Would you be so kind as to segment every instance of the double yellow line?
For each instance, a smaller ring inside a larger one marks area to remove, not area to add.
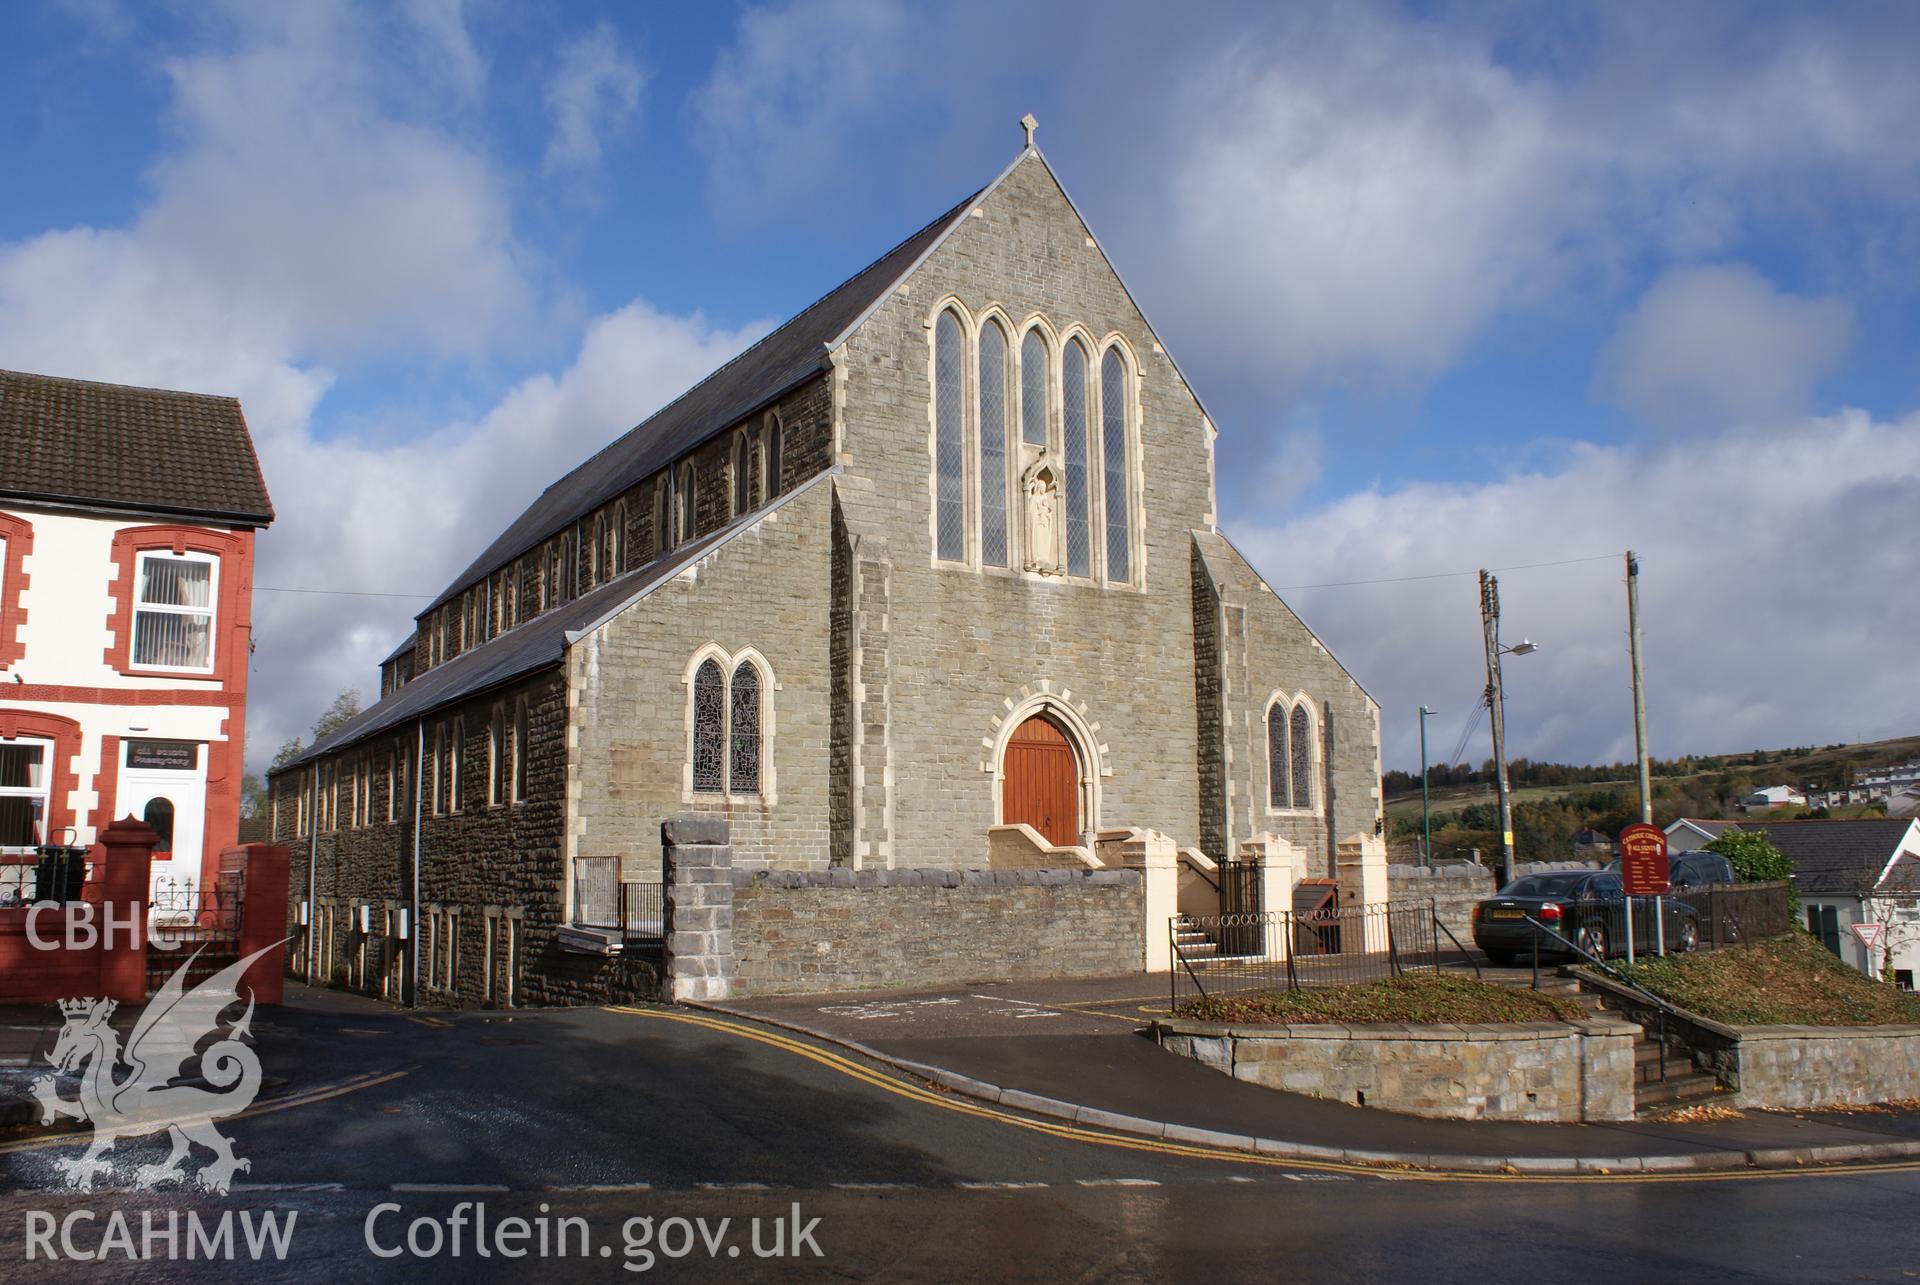
[[[1123,1135],[1017,1114],[939,1091],[875,1069],[867,1064],[782,1033],[723,1018],[660,1008],[612,1006],[610,1011],[693,1026],[774,1047],[891,1094],[932,1107],[994,1121],[1068,1141],[1167,1156],[1294,1170],[1318,1171],[1405,1181],[1563,1183],[1604,1182],[1704,1182],[1920,1171],[1920,1162],[1838,1164],[1800,1170],[1753,1170],[1565,1175],[1426,1171],[1383,1168],[1340,1162],[1291,1158]]]

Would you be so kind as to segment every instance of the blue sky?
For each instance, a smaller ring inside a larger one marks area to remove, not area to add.
[[[1920,12],[1908,6],[1563,5],[911,5],[865,0],[739,5],[457,3],[145,6],[73,0],[0,7],[0,365],[241,395],[282,517],[260,546],[263,587],[433,594],[539,487],[996,173],[1018,148],[1017,116],[1036,113],[1044,150],[1220,425],[1225,527],[1277,586],[1389,581],[1286,595],[1383,704],[1388,766],[1417,763],[1412,710],[1424,701],[1461,726],[1479,686],[1473,577],[1401,578],[1641,551],[1656,753],[1907,734],[1917,555],[1910,532],[1920,407]],[[1509,672],[1515,753],[1580,761],[1629,753],[1617,565],[1576,561],[1503,575],[1509,629],[1547,644]],[[249,759],[257,764],[347,684],[371,687],[375,663],[406,630],[409,600],[262,592]]]

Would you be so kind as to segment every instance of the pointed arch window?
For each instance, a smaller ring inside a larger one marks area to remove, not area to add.
[[[777,416],[769,419],[766,431],[766,452],[764,490],[767,499],[775,498],[781,493],[783,454],[783,433],[781,423]]]
[[[982,562],[989,567],[1006,567],[1009,560],[1007,448],[1007,343],[1004,330],[991,320],[981,327],[979,344],[980,452],[980,499]]]
[[[657,480],[655,488],[653,516],[653,557],[659,557],[672,547],[671,534],[671,504],[670,499],[671,487],[669,478],[663,475]]]
[[[749,474],[750,470],[750,446],[747,435],[743,432],[737,435],[733,454],[732,471],[732,512],[735,517],[748,511],[750,504]]]
[[[675,492],[675,544],[683,543],[693,538],[696,526],[695,509],[695,473],[693,464],[689,462],[681,467]]]
[[[724,672],[716,660],[708,659],[699,667],[694,681],[693,702],[692,789],[701,793],[724,793],[725,721],[727,716]]]
[[[1068,575],[1091,575],[1091,540],[1088,416],[1088,362],[1085,347],[1076,339],[1068,342],[1062,356],[1063,395],[1063,450],[1065,467],[1066,543]]]
[[[1292,807],[1291,781],[1289,773],[1287,707],[1276,702],[1268,708],[1267,717],[1269,808],[1278,810]]]
[[[936,536],[938,556],[944,560],[963,561],[967,553],[967,534],[964,465],[965,435],[965,346],[963,329],[952,311],[942,311],[935,328],[935,438]]]
[[[1269,810],[1309,811],[1317,807],[1314,772],[1317,755],[1315,740],[1315,721],[1310,701],[1303,697],[1292,699],[1277,696],[1268,707],[1266,716],[1267,730]]]
[[[1290,718],[1290,753],[1292,792],[1296,807],[1311,807],[1313,802],[1312,773],[1313,752],[1311,718],[1304,703],[1294,706]]]
[[[754,794],[760,791],[761,767],[761,687],[759,673],[750,661],[741,661],[733,671],[729,702],[729,789],[731,793]]]
[[[1021,438],[1026,445],[1045,447],[1048,440],[1048,400],[1049,373],[1048,351],[1045,340],[1037,328],[1027,331],[1021,347]]]
[[[1101,455],[1103,475],[1102,488],[1107,580],[1122,583],[1130,581],[1131,563],[1130,498],[1128,457],[1126,365],[1117,348],[1109,348],[1103,359],[1101,408],[1102,428]]]

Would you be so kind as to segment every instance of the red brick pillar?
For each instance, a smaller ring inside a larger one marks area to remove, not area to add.
[[[289,895],[289,850],[283,846],[250,844],[224,851],[221,860],[223,872],[233,863],[244,869],[239,930],[238,954],[243,958],[263,950],[267,952],[249,966],[242,978],[240,993],[244,1000],[249,993],[258,1004],[280,1004],[283,998]]]
[[[95,925],[101,933],[100,976],[103,996],[124,1002],[139,1003],[146,1001],[147,910],[152,852],[158,837],[145,822],[129,817],[113,822],[100,832],[98,841],[102,852],[99,875],[100,896],[95,906]]]

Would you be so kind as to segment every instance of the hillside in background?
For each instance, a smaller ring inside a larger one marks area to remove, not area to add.
[[[1658,760],[1652,762],[1655,822],[1664,826],[1678,817],[1740,818],[1739,800],[1769,784],[1830,789],[1850,783],[1860,774],[1920,756],[1920,736],[1882,741]],[[1575,832],[1586,827],[1611,835],[1638,818],[1638,796],[1632,764],[1576,765],[1534,763],[1523,759],[1509,764],[1513,796],[1516,855],[1521,860],[1565,860],[1572,856]],[[1476,847],[1486,860],[1497,856],[1499,841],[1493,766],[1491,759],[1476,768],[1436,767],[1429,774],[1435,857],[1463,856]],[[1389,840],[1398,860],[1418,850],[1421,828],[1420,776],[1396,770],[1385,775]],[[1834,810],[1834,816],[1877,815],[1877,805]]]

